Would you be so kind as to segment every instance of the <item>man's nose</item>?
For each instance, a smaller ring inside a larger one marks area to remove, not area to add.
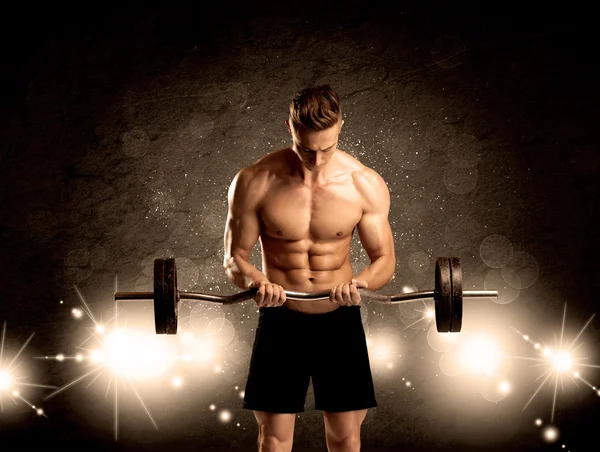
[[[312,164],[318,166],[321,164],[322,160],[322,156],[317,152],[316,152],[311,156],[312,158]]]

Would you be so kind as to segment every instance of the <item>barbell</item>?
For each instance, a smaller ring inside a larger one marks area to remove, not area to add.
[[[384,295],[364,288],[357,289],[362,299],[382,303],[397,304],[433,298],[434,303],[436,327],[438,332],[460,332],[462,327],[463,307],[463,298],[495,298],[499,293],[495,290],[485,290],[463,291],[462,284],[462,273],[458,257],[437,257],[435,269],[435,290]],[[183,291],[178,290],[175,258],[156,258],[154,262],[154,292],[115,292],[115,301],[154,301],[154,311],[156,334],[176,334],[178,329],[178,302],[183,299],[188,300],[203,301],[226,305],[237,303],[254,298],[259,288],[254,288],[231,295],[217,295]],[[314,301],[329,300],[330,290],[309,293],[285,291],[287,301]]]

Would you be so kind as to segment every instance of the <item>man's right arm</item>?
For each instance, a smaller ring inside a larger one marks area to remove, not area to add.
[[[224,257],[223,266],[229,280],[237,287],[243,290],[247,290],[250,283],[258,280],[268,281],[267,277],[253,265],[249,261],[250,254],[258,240],[260,233],[259,203],[263,194],[263,184],[261,180],[256,180],[255,169],[251,168],[244,168],[236,174],[228,190],[228,213],[224,238]]]

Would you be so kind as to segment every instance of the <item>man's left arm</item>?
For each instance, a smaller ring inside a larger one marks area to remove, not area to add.
[[[362,193],[364,201],[363,214],[357,226],[360,240],[371,261],[370,265],[357,274],[353,279],[367,282],[369,290],[376,290],[388,284],[393,278],[396,264],[394,243],[392,231],[388,218],[390,207],[390,195],[388,187],[380,175],[372,169],[368,169],[360,178],[359,188]]]

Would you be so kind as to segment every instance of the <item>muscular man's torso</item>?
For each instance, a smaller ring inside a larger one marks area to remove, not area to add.
[[[364,202],[359,189],[360,173],[366,169],[360,162],[338,149],[329,164],[336,169],[324,182],[307,186],[301,177],[292,175],[289,169],[289,159],[295,157],[291,149],[284,149],[268,155],[257,163],[258,169],[266,175],[259,210],[261,225],[260,241],[262,252],[262,270],[270,282],[281,285],[286,291],[311,292],[329,290],[334,286],[352,280],[353,270],[350,260],[350,246],[354,229],[361,219]],[[327,300],[300,302],[287,300],[285,306],[306,313],[325,313],[336,309],[340,306]]]

